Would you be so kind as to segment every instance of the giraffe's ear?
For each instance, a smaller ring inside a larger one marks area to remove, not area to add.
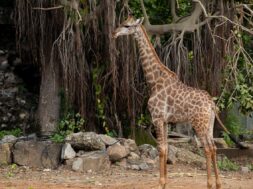
[[[143,23],[144,19],[144,17],[142,17],[140,18],[135,21],[135,25],[141,25]]]

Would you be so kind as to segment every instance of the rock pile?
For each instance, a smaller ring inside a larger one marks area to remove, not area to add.
[[[114,164],[128,169],[139,170],[146,170],[158,167],[159,161],[159,154],[156,148],[149,144],[145,144],[138,146],[137,145],[134,140],[122,138],[115,139],[106,135],[98,135],[92,132],[80,132],[73,134],[69,135],[66,139],[66,143],[63,147],[61,157],[64,161],[66,167],[75,171],[90,171],[105,170],[109,168],[111,164]],[[169,145],[168,150],[168,158],[167,163],[174,164],[178,161],[186,163],[193,164],[203,167],[205,164],[205,158],[185,149],[181,149],[171,145]]]
[[[144,170],[152,168],[156,166],[158,158],[158,153],[156,149],[150,145],[137,146],[134,140],[121,138],[116,139],[105,135],[99,135],[93,132],[80,132],[69,135],[66,139],[66,143],[63,147],[61,157],[64,161],[67,168],[70,168],[75,171],[98,171],[107,170],[111,164],[115,164],[126,168],[140,170]],[[147,151],[151,149],[152,148],[151,156]]]
[[[73,133],[66,137],[65,144],[54,143],[48,140],[44,141],[40,140],[39,141],[35,134],[28,137],[22,137],[18,138],[11,136],[5,136],[0,142],[0,165],[14,163],[18,165],[46,169],[56,169],[59,165],[63,164],[65,168],[80,172],[95,172],[108,170],[112,164],[120,166],[127,169],[140,170],[146,170],[158,167],[159,159],[159,155],[157,149],[153,146],[149,144],[145,144],[137,146],[134,140],[122,138],[117,138],[117,139],[104,135],[100,135],[93,132],[80,132],[78,133]],[[185,149],[181,149],[170,145],[168,149],[168,163],[174,164],[178,161],[195,164],[201,167],[205,163],[205,159]]]

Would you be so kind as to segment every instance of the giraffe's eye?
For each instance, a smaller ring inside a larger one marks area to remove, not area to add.
[[[127,25],[124,25],[125,28],[129,28],[131,26]]]

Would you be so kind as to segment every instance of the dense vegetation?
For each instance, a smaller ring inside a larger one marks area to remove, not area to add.
[[[145,26],[156,49],[164,64],[177,73],[182,81],[192,86],[206,90],[217,99],[218,104],[222,110],[227,111],[235,102],[243,113],[251,113],[253,109],[253,89],[252,85],[253,73],[252,60],[253,54],[252,33],[252,16],[251,1],[238,1],[202,0],[198,1],[176,0],[167,1],[163,0],[130,0],[118,1],[56,0],[52,1],[46,0],[25,0],[16,2],[16,18],[18,46],[22,59],[38,65],[41,69],[42,82],[40,92],[39,115],[38,119],[44,134],[51,134],[56,131],[59,123],[73,123],[72,132],[76,129],[93,130],[111,135],[136,137],[136,130],[150,126],[150,119],[146,107],[148,92],[138,58],[138,50],[134,41],[131,37],[124,37],[115,42],[111,37],[111,32],[131,13],[138,17],[145,16]],[[73,121],[80,112],[82,127],[79,122]]]

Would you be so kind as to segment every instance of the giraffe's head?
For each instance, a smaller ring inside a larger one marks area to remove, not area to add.
[[[115,30],[112,34],[113,38],[117,38],[118,36],[125,35],[129,35],[133,34],[137,31],[136,28],[140,26],[142,23],[144,19],[144,18],[135,19],[131,16],[129,16],[119,27],[115,29]]]

